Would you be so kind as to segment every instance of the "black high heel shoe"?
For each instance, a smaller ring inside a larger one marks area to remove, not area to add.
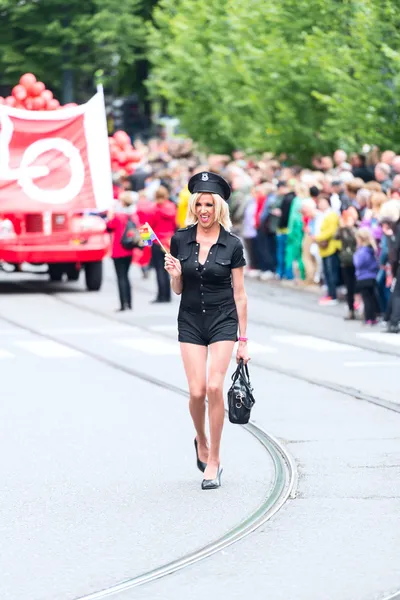
[[[221,477],[223,470],[219,465],[216,478],[214,479],[209,480],[203,479],[201,486],[202,490],[206,490],[215,489],[221,487]]]
[[[197,464],[198,469],[202,472],[204,472],[207,466],[207,463],[202,462],[199,458],[198,453],[198,449],[197,440],[195,437],[194,441],[195,449],[196,450]]]

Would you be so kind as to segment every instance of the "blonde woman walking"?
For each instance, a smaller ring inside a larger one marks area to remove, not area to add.
[[[240,239],[230,232],[231,224],[227,202],[231,192],[229,184],[219,175],[209,172],[202,172],[192,177],[188,185],[191,195],[188,207],[187,227],[177,231],[171,241],[171,253],[165,256],[165,267],[170,276],[173,291],[181,297],[178,319],[178,328],[181,354],[189,386],[190,396],[189,408],[197,435],[194,440],[198,468],[204,473],[202,490],[217,489],[221,484],[220,445],[224,419],[224,404],[223,391],[224,381],[231,358],[235,342],[239,341],[236,358],[238,363],[241,358],[246,364],[249,360],[246,332],[247,328],[247,299],[244,286],[244,268],[246,264]],[[210,430],[210,443],[205,432],[206,396],[208,400],[208,411]],[[207,357],[211,359],[207,376]]]

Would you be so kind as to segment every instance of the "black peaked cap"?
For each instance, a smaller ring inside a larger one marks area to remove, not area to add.
[[[205,192],[218,194],[226,201],[228,200],[231,194],[231,188],[227,181],[222,177],[216,173],[206,172],[201,172],[191,177],[188,184],[188,189],[191,194]]]

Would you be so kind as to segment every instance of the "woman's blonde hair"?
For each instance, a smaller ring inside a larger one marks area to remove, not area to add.
[[[366,227],[362,227],[356,231],[356,237],[359,241],[362,246],[371,246],[376,252],[377,248],[376,243],[374,238],[370,229]]]
[[[230,217],[228,204],[219,194],[211,194],[214,201],[215,215],[215,219],[225,230],[230,231],[232,224]],[[191,195],[189,200],[186,221],[186,225],[198,224],[198,220],[195,209],[196,203],[202,194],[208,192],[199,192]]]

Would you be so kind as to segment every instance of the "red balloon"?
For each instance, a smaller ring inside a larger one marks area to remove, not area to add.
[[[117,144],[116,140],[112,137],[108,137],[108,139],[110,147],[112,146],[116,147],[117,145]]]
[[[127,163],[127,156],[125,152],[119,152],[117,157],[117,161],[118,159],[120,165],[123,166]]]
[[[43,82],[37,81],[31,87],[29,93],[32,97],[36,97],[40,96],[45,89],[45,86]]]
[[[28,110],[33,110],[33,99],[29,97],[27,97],[24,102],[25,108]]]
[[[62,108],[67,108],[76,107],[79,105],[75,103],[68,103],[64,105],[63,104]]]
[[[16,99],[12,96],[7,96],[9,97],[6,97],[4,102],[6,106],[15,107],[16,103]]]
[[[4,97],[0,96],[0,105],[1,105],[5,104],[5,100]]]
[[[126,132],[121,130],[120,131],[116,131],[113,136],[117,143],[121,148],[131,143],[130,138]]]
[[[12,89],[12,94],[18,101],[22,102],[27,96],[28,95],[26,90],[25,87],[19,84],[19,85],[14,86],[13,91]]]
[[[59,108],[60,106],[60,104],[58,100],[53,98],[53,99],[48,102],[47,105],[47,109],[50,110],[55,110]]]
[[[116,146],[110,146],[109,150],[111,159],[119,160],[118,159],[120,151],[118,148],[118,146],[114,145]]]
[[[28,93],[28,95],[32,87],[36,82],[37,81],[35,76],[31,73],[26,73],[21,77],[19,82],[25,89]]]
[[[33,110],[44,110],[46,106],[46,103],[44,99],[40,96],[36,97],[35,96],[32,100],[32,106]]]
[[[119,162],[116,160],[112,160],[111,163],[111,170],[114,172],[118,172],[120,168],[119,166]]]
[[[53,99],[53,94],[50,90],[46,89],[42,91],[41,96],[45,101],[46,103],[49,101]]]

